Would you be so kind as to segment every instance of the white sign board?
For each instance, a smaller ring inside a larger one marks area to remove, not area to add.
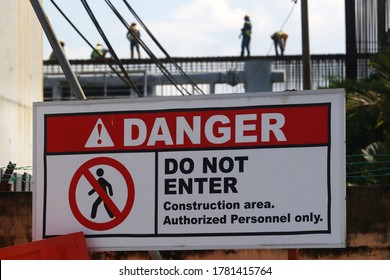
[[[83,230],[90,250],[167,250],[176,249],[341,247],[345,246],[345,131],[344,92],[340,90],[323,90],[314,92],[274,93],[263,95],[250,94],[114,100],[41,103],[34,103],[34,174],[35,178],[33,236],[35,240]]]

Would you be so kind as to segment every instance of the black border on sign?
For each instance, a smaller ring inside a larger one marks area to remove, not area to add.
[[[328,122],[329,126],[328,133],[328,148],[327,169],[327,173],[328,179],[327,177],[328,183],[328,217],[329,217],[328,222],[328,226],[329,234],[331,231],[331,205],[331,186],[330,182],[331,178],[331,171],[330,173],[331,167],[331,141],[332,143],[331,134],[331,109],[332,111],[331,103],[329,103],[328,106]]]
[[[163,110],[143,110],[98,112],[76,113],[44,114],[44,180],[43,214],[42,232],[43,238],[53,237],[57,235],[46,235],[46,228],[47,194],[47,157],[61,155],[94,154],[108,154],[131,153],[155,153],[155,181],[154,230],[154,234],[86,234],[85,236],[90,238],[131,237],[145,238],[166,237],[206,237],[229,236],[277,236],[294,235],[317,234],[327,234],[331,233],[331,185],[330,181],[331,153],[331,102],[324,102],[320,103],[295,104],[283,105],[264,105],[229,107],[186,108],[182,109],[178,108]],[[299,147],[327,147],[327,185],[328,201],[327,206],[328,224],[326,230],[289,231],[279,232],[240,232],[218,233],[190,233],[168,234],[158,234],[158,211],[157,207],[158,195],[158,178],[157,174],[158,166],[158,153],[162,152],[179,151],[196,151],[219,150],[263,149],[276,148],[296,148]],[[321,107],[328,106],[328,144],[282,145],[272,145],[236,147],[206,148],[179,148],[152,150],[143,150],[121,151],[103,150],[87,152],[65,152],[47,153],[47,118],[51,117],[66,116],[76,116],[93,115],[142,113],[165,112],[198,111],[214,111],[234,109],[275,108],[302,107]]]

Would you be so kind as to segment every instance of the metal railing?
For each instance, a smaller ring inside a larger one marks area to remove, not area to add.
[[[268,56],[266,57],[252,57],[248,58],[232,57],[213,57],[191,58],[174,58],[175,61],[183,71],[189,74],[194,73],[208,73],[230,71],[244,71],[245,61],[256,59],[260,60],[264,59],[273,61],[273,66],[275,70],[284,70],[286,74],[286,78],[285,82],[273,84],[273,91],[296,90],[300,90],[303,88],[302,65],[302,60],[301,56]],[[312,89],[328,87],[333,80],[344,80],[346,76],[346,55],[342,54],[331,54],[329,55],[312,55],[311,59]],[[77,76],[90,75],[105,73],[112,75],[113,72],[107,63],[103,61],[81,60],[71,60],[70,62]],[[152,60],[146,59],[136,60],[122,60],[121,62],[128,73],[148,73],[152,74],[159,73],[159,69]],[[369,66],[369,62],[371,54],[358,54],[355,58],[358,63],[358,79],[367,78],[374,72]],[[63,75],[61,68],[58,63],[50,61],[44,61],[44,74],[46,77],[58,75]],[[216,93],[223,93],[242,92],[246,89],[243,84],[232,86],[225,84],[220,84],[216,86]],[[167,60],[163,59],[164,66],[173,74],[178,74],[177,68]],[[162,96],[175,94],[174,87],[166,86],[161,87]],[[122,89],[108,87],[104,90],[119,91]],[[207,85],[202,85],[202,89],[207,93],[208,89]],[[45,97],[49,96],[48,89],[45,84],[45,89],[47,93]],[[118,67],[113,65],[114,68]]]
[[[5,173],[6,168],[0,168],[0,175],[2,186],[6,185],[6,187],[3,187],[1,191],[25,191],[27,192],[32,191],[32,187],[33,183],[32,175],[26,172],[21,173],[19,172],[13,172],[11,173],[9,178],[5,179],[3,176]]]

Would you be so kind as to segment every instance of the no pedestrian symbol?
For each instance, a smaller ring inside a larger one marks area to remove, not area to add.
[[[130,174],[126,167],[117,160],[107,157],[97,157],[89,160],[80,166],[72,178],[69,189],[69,202],[71,210],[74,216],[81,224],[90,229],[102,231],[111,229],[117,226],[123,222],[129,214],[133,206],[135,193],[134,188],[134,183]],[[112,192],[110,184],[103,178],[103,167],[105,166],[113,168],[119,172],[125,182],[127,191],[127,197],[125,205],[120,209],[115,203],[111,196]],[[92,216],[84,215],[80,209],[78,202],[76,192],[77,188],[81,185],[80,181],[83,177],[88,183],[91,191],[85,190],[90,195],[95,192],[99,195],[93,206],[91,204]],[[110,217],[109,221],[103,222],[92,221],[99,205],[103,210],[103,205]],[[96,167],[99,167],[96,178],[91,170]],[[103,179],[104,185],[102,182]]]

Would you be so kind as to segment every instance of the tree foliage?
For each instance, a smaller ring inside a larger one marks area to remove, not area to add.
[[[384,55],[379,55],[372,58],[370,65],[373,69],[375,74],[368,79],[357,81],[343,81],[333,82],[331,87],[338,88],[345,88],[346,92],[346,134],[347,164],[347,174],[351,174],[350,178],[360,178],[359,184],[386,184],[390,183],[390,170],[389,166],[390,140],[390,56]]]

